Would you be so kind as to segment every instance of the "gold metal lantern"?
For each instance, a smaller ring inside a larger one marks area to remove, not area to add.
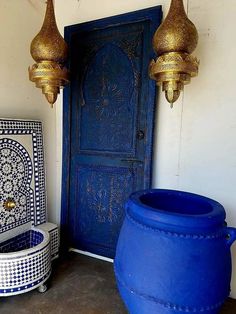
[[[158,86],[161,86],[165,94],[167,100],[173,108],[173,103],[179,98],[181,91],[183,91],[185,85],[190,83],[192,77],[196,77],[198,73],[199,61],[191,55],[197,46],[198,40],[198,33],[196,28],[192,22],[187,17],[184,7],[183,0],[172,0],[171,3],[170,9],[166,18],[157,30],[153,39],[153,46],[155,51],[158,56],[157,60],[152,60],[149,70],[151,79],[156,80]]]
[[[54,9],[53,0],[47,0],[47,7],[45,17],[42,28],[36,37],[32,41],[30,50],[33,58],[36,62],[29,70],[29,79],[36,84],[36,87],[41,88],[43,93],[52,107],[57,100],[57,96],[60,92],[60,88],[63,88],[69,81],[68,69],[64,66],[68,55],[68,47],[65,41],[59,32],[56,22]]]

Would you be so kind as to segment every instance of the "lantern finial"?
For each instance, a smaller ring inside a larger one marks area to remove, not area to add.
[[[194,57],[191,54],[196,48],[198,41],[198,34],[195,26],[188,18],[184,9],[183,0],[172,0],[171,3],[170,9],[166,18],[157,30],[153,39],[153,47],[158,56],[157,60],[152,60],[150,67],[150,77],[157,81],[157,85],[161,86],[165,94],[167,100],[173,107],[173,103],[179,98],[181,92],[186,84],[190,83],[192,77],[197,76],[198,73],[199,61]]]

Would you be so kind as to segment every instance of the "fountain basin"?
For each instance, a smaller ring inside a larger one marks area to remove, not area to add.
[[[4,242],[0,243],[0,296],[10,296],[24,293],[37,288],[42,285],[49,277],[51,273],[51,257],[50,238],[49,233],[38,229],[33,228],[25,232]]]

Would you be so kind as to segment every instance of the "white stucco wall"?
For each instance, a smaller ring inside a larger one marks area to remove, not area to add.
[[[235,139],[236,131],[236,112],[234,86],[234,74],[236,67],[236,40],[233,33],[236,28],[236,0],[185,0],[189,15],[199,30],[199,44],[195,53],[201,61],[199,76],[193,80],[191,85],[186,87],[184,93],[171,111],[162,93],[159,98],[156,125],[154,179],[153,187],[173,188],[191,191],[214,198],[222,203],[226,208],[229,224],[236,226],[236,194],[234,190],[236,185],[236,143]],[[29,53],[29,46],[32,39],[41,27],[45,9],[45,0],[0,0],[0,18],[1,22],[0,35],[0,67],[1,71],[0,82],[0,117],[40,119],[44,124],[44,130],[47,176],[48,208],[50,220],[56,222],[60,221],[60,203],[62,128],[62,100],[59,98],[54,110],[51,110],[41,93],[28,79],[27,69],[33,62]],[[56,0],[56,13],[59,27],[63,33],[64,26],[162,4],[165,12],[169,4],[169,0]],[[232,296],[236,298],[236,244],[233,248],[234,275],[232,281]]]

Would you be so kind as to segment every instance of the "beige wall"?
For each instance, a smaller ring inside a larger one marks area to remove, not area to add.
[[[236,112],[234,88],[234,74],[236,67],[236,40],[232,34],[236,26],[236,0],[186,0],[185,2],[190,17],[196,25],[199,31],[200,39],[196,54],[201,60],[199,77],[194,79],[172,111],[161,94],[158,103],[158,110],[156,127],[154,181],[153,185],[157,187],[182,189],[206,195],[215,198],[225,206],[227,212],[229,225],[236,225],[236,195],[235,191],[236,181],[236,143],[235,139],[236,131]],[[0,88],[0,117],[40,119],[44,122],[49,220],[57,222],[60,220],[60,193],[62,114],[61,97],[57,102],[55,110],[51,110],[41,94],[28,80],[27,67],[33,63],[29,53],[30,42],[41,26],[45,8],[45,0],[0,0],[0,18],[2,27],[0,29],[0,61],[1,65]],[[59,26],[62,31],[64,26],[162,4],[165,12],[170,0],[56,0],[56,13]],[[232,295],[236,298],[236,244],[233,249],[234,261],[234,275],[232,285]]]

